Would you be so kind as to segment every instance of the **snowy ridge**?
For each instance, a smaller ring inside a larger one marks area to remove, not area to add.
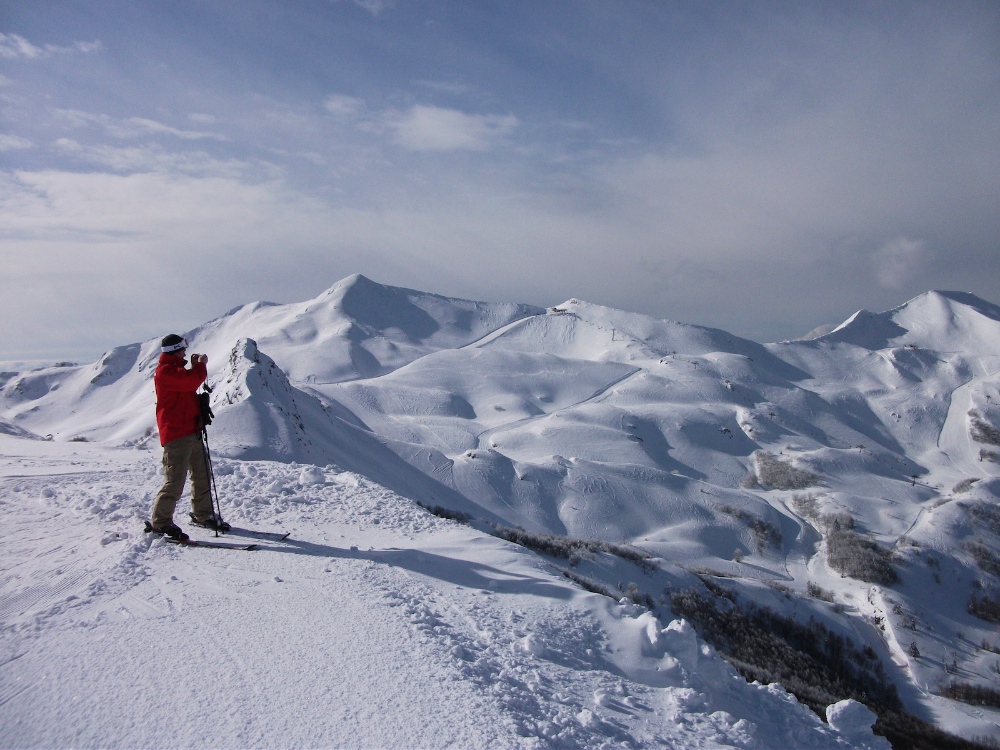
[[[237,308],[187,335],[193,346],[215,358],[223,356],[236,338],[251,337],[272,357],[293,382],[336,382],[384,374],[435,350],[464,346],[515,320],[543,312],[528,305],[473,302],[377,284],[358,274],[344,279],[311,301],[284,305],[259,302]]]
[[[285,465],[295,478],[299,463],[374,483],[402,502],[444,507],[488,521],[537,532],[636,544],[662,559],[663,579],[581,561],[576,570],[608,587],[634,582],[657,602],[657,615],[670,624],[667,590],[700,582],[676,566],[722,575],[737,594],[799,619],[813,617],[830,630],[875,649],[911,712],[956,733],[988,736],[1000,726],[998,713],[943,699],[939,694],[952,680],[1000,689],[994,665],[995,625],[969,612],[972,597],[1000,597],[1000,580],[988,561],[1000,557],[1000,530],[985,522],[1000,491],[1000,307],[958,292],[930,292],[884,314],[861,311],[831,332],[812,340],[761,345],[718,330],[662,320],[574,300],[549,308],[470,302],[384,286],[354,275],[306,304],[244,306],[187,334],[194,351],[208,352],[216,422],[209,430],[213,453],[234,472],[225,479],[246,518],[309,520],[339,495],[291,481],[258,480],[243,467]],[[156,445],[150,376],[158,356],[157,341],[117,348],[93,365],[57,367],[12,375],[0,389],[0,419],[26,435],[53,435],[54,442],[30,441],[40,451],[93,451],[89,466]],[[830,562],[851,557],[835,544],[874,544],[884,552],[888,574],[878,581]],[[667,652],[657,652],[660,635],[641,626],[640,652],[665,674]],[[587,604],[603,637],[637,626],[640,612],[612,621]],[[580,727],[609,707],[576,701],[576,714],[556,714]],[[497,543],[466,528],[464,541],[438,561]],[[829,519],[848,514],[854,528],[834,540]],[[307,498],[286,503],[288,516],[258,515],[282,497]],[[386,509],[375,505],[365,521],[387,523]],[[18,474],[32,459],[8,459],[8,472]],[[527,632],[516,639],[532,657],[539,657]],[[145,499],[130,498],[129,513],[142,516]],[[735,743],[738,720],[722,733]],[[338,519],[354,529],[360,518]],[[393,535],[378,543],[401,545]]]

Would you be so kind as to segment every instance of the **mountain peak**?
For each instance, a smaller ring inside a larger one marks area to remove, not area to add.
[[[971,293],[952,291],[931,290],[909,300],[896,308],[878,314],[861,309],[828,334],[818,337],[820,341],[846,343],[873,350],[905,345],[941,351],[951,351],[960,349],[991,350],[997,349],[997,337],[1000,332],[1000,306],[988,302]]]
[[[342,295],[354,287],[383,286],[359,273],[354,273],[339,280],[319,295],[317,296],[317,300],[326,298],[335,295]]]
[[[950,306],[957,304],[970,309],[986,317],[1000,322],[1000,306],[987,301],[969,292],[941,290],[931,290],[910,300],[901,307],[917,306],[921,304],[933,304],[939,306]]]

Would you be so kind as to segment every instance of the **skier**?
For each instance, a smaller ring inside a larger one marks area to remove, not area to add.
[[[156,417],[163,454],[165,481],[154,502],[151,521],[148,530],[182,542],[190,538],[172,521],[176,503],[180,499],[189,471],[192,479],[192,520],[195,524],[217,530],[228,530],[227,525],[219,522],[214,514],[204,447],[201,437],[201,410],[196,391],[207,378],[207,356],[203,354],[191,354],[191,369],[185,368],[188,341],[177,334],[170,334],[161,340],[161,353],[154,377],[156,397]]]

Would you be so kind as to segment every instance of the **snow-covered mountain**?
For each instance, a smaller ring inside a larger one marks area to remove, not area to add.
[[[519,318],[542,311],[526,305],[476,303],[377,284],[358,274],[343,280],[313,300],[287,305],[259,302],[238,307],[186,334],[193,350],[209,355],[213,374],[225,367],[235,343],[242,338],[249,338],[277,364],[292,383],[338,382],[383,374],[439,349],[459,347],[474,341]],[[110,350],[94,365],[48,368],[9,379],[3,391],[3,412],[11,413],[20,425],[37,432],[51,433],[58,439],[84,438],[105,441],[135,440],[156,426],[149,409],[154,400],[149,386],[159,355],[159,338]]]
[[[676,323],[573,300],[548,308],[458,300],[386,286],[353,275],[305,304],[248,304],[185,334],[195,351],[207,353],[216,421],[210,431],[212,450],[223,460],[310,464],[360,475],[409,499],[536,532],[615,542],[628,541],[674,565],[722,576],[742,595],[799,617],[808,615],[879,654],[911,710],[964,735],[989,734],[1000,720],[990,709],[973,709],[937,695],[952,681],[999,688],[996,624],[970,612],[972,601],[1000,601],[1000,407],[1000,307],[963,292],[929,292],[885,313],[857,312],[838,327],[813,339],[762,345],[712,328]],[[159,353],[157,339],[113,349],[92,365],[55,367],[15,374],[0,389],[0,433],[124,447],[155,447],[151,375]]]

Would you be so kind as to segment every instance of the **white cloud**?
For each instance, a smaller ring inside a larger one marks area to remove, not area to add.
[[[469,84],[455,82],[428,80],[418,80],[413,82],[419,86],[438,92],[454,95],[462,95],[470,93],[473,89]]]
[[[206,237],[208,232],[246,241],[245,228],[277,216],[280,210],[288,210],[288,199],[280,182],[253,184],[222,176],[191,176],[174,173],[147,172],[124,175],[89,172],[42,171],[0,175],[1,232],[18,237],[32,236],[39,242],[69,236],[85,241],[103,240],[110,245],[134,245],[134,238],[143,236],[145,242],[161,242],[163,248],[186,245],[193,237]],[[9,211],[8,201],[16,201],[17,211]],[[75,246],[71,244],[64,249],[72,254]]]
[[[353,4],[367,11],[376,17],[386,10],[390,8],[395,4],[395,0],[351,0]],[[339,2],[343,0],[331,0],[331,2]]]
[[[258,174],[273,179],[277,169],[270,164],[232,159],[220,160],[202,151],[188,151],[172,152],[155,145],[129,147],[97,146],[85,146],[72,139],[63,138],[57,140],[55,144],[60,151],[82,162],[107,168],[118,173],[151,172],[155,173],[225,177],[234,179]]]
[[[34,144],[30,140],[14,135],[4,134],[0,134],[0,152],[12,150],[25,149],[32,148]]]
[[[201,131],[182,130],[147,118],[133,117],[122,119],[115,119],[103,114],[94,114],[78,110],[54,110],[56,114],[76,127],[93,124],[101,127],[112,136],[123,139],[137,138],[146,135],[167,135],[184,140],[201,140],[206,139],[226,141],[226,137],[216,133]]]
[[[487,151],[501,138],[513,131],[520,124],[515,116],[473,115],[457,110],[427,105],[415,105],[407,113],[396,116],[391,124],[395,132],[395,141],[405,148],[416,151]]]
[[[344,95],[331,95],[324,101],[324,107],[328,113],[340,119],[349,119],[359,116],[365,109],[365,102],[361,99]]]
[[[437,152],[460,151],[488,151],[520,124],[518,118],[511,116],[470,114],[459,110],[422,104],[413,105],[407,112],[394,109],[372,110],[363,99],[334,93],[324,100],[324,109],[337,120],[353,123],[358,130],[376,135],[390,134],[396,144],[412,151]]]
[[[4,321],[3,354],[35,351],[82,358],[95,357],[104,348],[157,335],[157,331],[190,328],[236,305],[255,299],[286,301],[305,299],[355,270],[385,279],[404,278],[401,268],[434,266],[408,260],[405,237],[416,224],[426,231],[426,217],[335,209],[294,193],[278,181],[253,186],[231,179],[203,179],[161,174],[119,176],[103,174],[35,173],[7,181],[0,174],[0,266],[0,320]],[[78,354],[80,342],[87,342],[87,352]]]
[[[883,245],[873,256],[878,281],[884,288],[896,290],[901,289],[907,281],[919,275],[928,259],[929,255],[925,242],[901,236],[891,240]]]
[[[198,131],[192,131],[177,129],[149,119],[136,117],[126,119],[125,131],[129,138],[133,133],[129,132],[129,128],[134,128],[135,131],[170,135],[187,140],[211,139],[223,141],[227,139],[223,136],[215,133]]]
[[[0,173],[0,250],[0,317],[5,329],[4,351],[72,350],[83,340],[96,348],[146,338],[161,328],[193,326],[228,308],[253,299],[301,299],[357,269],[371,274],[405,261],[402,236],[413,224],[404,218],[387,222],[384,214],[335,207],[292,189],[280,180],[252,182],[239,178],[152,172],[123,175],[95,172],[52,171]]]
[[[20,36],[15,34],[11,35],[0,33],[0,57],[8,59],[34,59],[40,57],[45,56],[45,50],[32,44],[27,40]]]
[[[87,42],[77,42],[70,46],[60,46],[48,44],[42,47],[36,45],[16,34],[9,34],[0,33],[0,58],[11,59],[41,59],[50,57],[57,54],[82,53],[86,54],[102,50],[102,45],[99,41]]]
[[[394,4],[391,0],[352,0],[355,4],[364,9],[377,16],[384,11],[389,8]]]

